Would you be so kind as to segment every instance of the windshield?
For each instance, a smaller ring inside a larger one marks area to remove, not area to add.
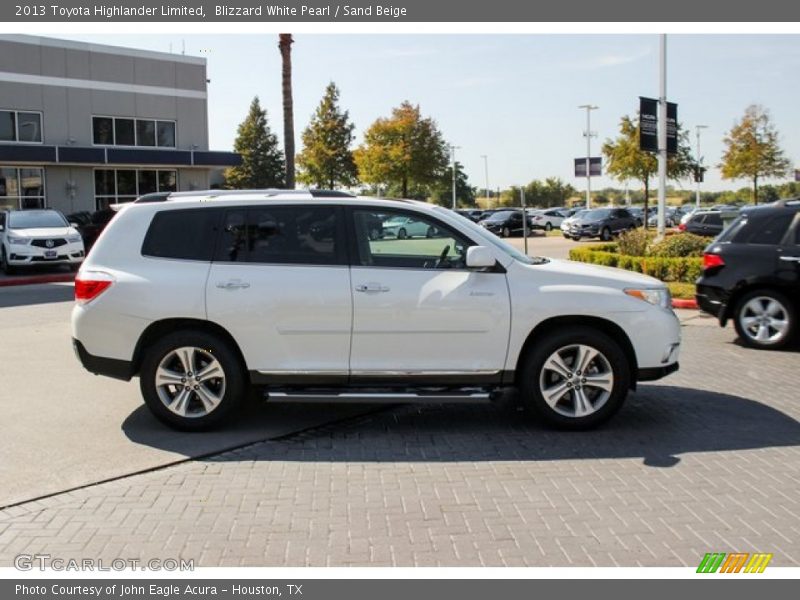
[[[516,260],[525,264],[539,264],[547,261],[547,259],[540,257],[532,258],[524,254],[494,235],[488,232],[482,227],[470,220],[465,219],[460,224],[475,233],[480,240],[488,242]],[[448,210],[440,207],[435,207],[435,210],[445,212]]]
[[[601,209],[597,210],[588,210],[580,214],[581,219],[599,219],[604,218],[608,216],[610,211],[606,209]]]
[[[9,214],[9,228],[14,229],[55,228],[59,228],[68,227],[68,224],[61,213],[54,211],[20,211],[18,212],[13,212]]]

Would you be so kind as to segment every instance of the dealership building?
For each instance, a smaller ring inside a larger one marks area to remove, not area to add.
[[[209,150],[206,62],[204,58],[20,35],[0,35],[0,208],[54,208],[66,213],[97,210],[150,192],[208,189],[224,168],[241,163],[239,154]]]

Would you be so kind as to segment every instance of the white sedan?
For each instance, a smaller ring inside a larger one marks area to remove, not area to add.
[[[407,217],[395,217],[383,222],[383,237],[393,237],[399,239],[407,239],[413,237],[425,237],[429,238],[436,237],[437,233],[436,228],[423,221]]]

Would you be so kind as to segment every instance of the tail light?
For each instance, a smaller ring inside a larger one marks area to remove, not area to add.
[[[707,270],[718,267],[721,267],[725,265],[725,261],[720,255],[712,253],[704,253],[703,260],[703,266],[704,270]]]
[[[678,230],[681,231],[685,231],[686,229],[686,224],[684,223],[680,223],[678,226]]]
[[[79,274],[75,281],[74,289],[75,299],[79,304],[85,304],[95,299],[112,285],[114,281],[110,275],[104,273],[92,272],[88,272]]]

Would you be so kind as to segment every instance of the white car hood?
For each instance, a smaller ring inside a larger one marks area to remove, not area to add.
[[[8,232],[12,235],[15,235],[19,237],[38,238],[62,238],[70,235],[74,235],[78,233],[74,228],[68,227],[50,227],[46,228],[18,229],[12,229]]]
[[[570,260],[550,259],[548,263],[537,265],[525,265],[533,273],[546,273],[552,277],[549,283],[560,283],[584,285],[598,285],[620,289],[632,287],[649,288],[661,288],[665,285],[658,279],[645,275],[622,269],[595,265]]]

